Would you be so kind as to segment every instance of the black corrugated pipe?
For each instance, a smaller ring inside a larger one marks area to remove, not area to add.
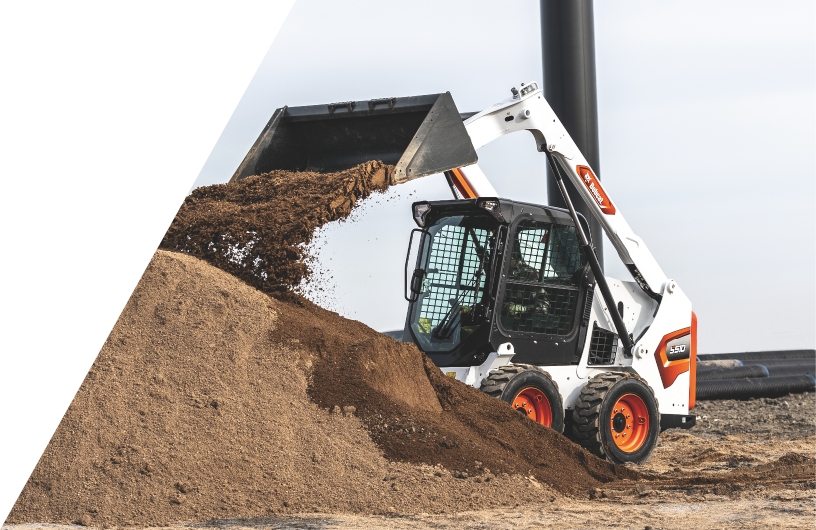
[[[594,13],[592,0],[541,0],[541,25],[544,95],[548,102],[595,172],[600,180],[599,145],[594,36]],[[577,193],[570,181],[566,179],[565,184],[576,210],[589,221],[590,235],[599,263],[603,269],[602,229],[598,221]],[[552,170],[548,169],[547,188],[549,205],[567,208]]]
[[[769,377],[769,369],[762,365],[745,365],[743,366],[710,370],[698,371],[696,377],[697,381],[705,381],[729,379],[754,378],[760,378]]]
[[[816,360],[810,359],[752,359],[752,360],[743,362],[743,364],[762,364],[769,367],[771,366],[790,365],[796,365],[805,367],[816,366]]]
[[[816,375],[816,367],[812,364],[807,365],[797,364],[790,364],[786,365],[779,365],[767,367],[770,377],[779,377],[795,375],[803,375],[807,374],[812,375]]]
[[[717,380],[711,381],[698,381],[696,388],[696,400],[741,399],[768,397],[780,397],[788,394],[809,392],[816,389],[816,379],[810,375],[802,375],[798,376]]]
[[[724,360],[706,361],[697,361],[697,372],[703,371],[718,370],[728,368],[733,368],[743,366],[742,361],[734,359],[722,359]]]
[[[698,359],[702,361],[725,359],[755,360],[758,359],[816,359],[816,350],[812,349],[805,349],[801,350],[790,350],[768,351],[734,353],[716,354],[699,354]]]

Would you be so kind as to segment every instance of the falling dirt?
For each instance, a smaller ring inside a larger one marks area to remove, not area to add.
[[[197,188],[187,197],[161,243],[160,248],[186,253],[200,258],[233,275],[262,291],[277,297],[289,297],[292,288],[297,287],[310,272],[303,251],[312,238],[315,229],[329,222],[346,218],[357,203],[375,191],[383,191],[389,187],[394,168],[377,161],[371,161],[338,173],[292,172],[279,170],[243,179],[233,183]]]

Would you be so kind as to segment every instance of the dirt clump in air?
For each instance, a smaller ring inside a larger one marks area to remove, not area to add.
[[[298,286],[309,274],[309,267],[303,258],[305,246],[310,242],[315,229],[327,223],[346,218],[357,203],[374,192],[386,190],[390,185],[394,167],[378,161],[371,161],[337,173],[297,172],[277,170],[230,183],[196,188],[185,200],[160,245],[164,249],[187,253],[202,259],[231,274],[260,290],[276,297],[291,299],[291,289]]]

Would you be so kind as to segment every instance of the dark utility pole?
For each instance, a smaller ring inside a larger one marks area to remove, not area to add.
[[[541,0],[543,76],[545,97],[589,163],[600,180],[599,152],[593,10],[593,0]],[[589,220],[591,237],[600,263],[603,268],[602,228],[578,194],[570,181],[565,180],[571,199],[577,210]],[[549,205],[566,208],[557,183],[548,167],[547,188]]]

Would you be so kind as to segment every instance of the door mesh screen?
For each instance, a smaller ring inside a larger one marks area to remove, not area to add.
[[[582,257],[575,227],[559,225],[524,219],[519,225],[516,232],[509,276],[510,280],[541,282],[551,284],[576,286],[577,282],[572,276],[582,267]]]
[[[528,285],[514,285],[508,284],[501,315],[503,327],[509,331],[536,333],[552,335],[567,335],[572,329],[578,295],[578,291],[566,289]]]
[[[579,291],[579,278],[583,263],[575,227],[525,219],[517,226],[513,240],[504,298],[501,309],[501,323],[506,330],[511,331],[563,336],[571,333],[575,320]]]
[[[422,299],[419,320],[419,325],[426,334],[430,332],[447,316],[448,324],[455,324],[454,319],[458,319],[460,311],[466,310],[479,301],[483,292],[486,278],[485,274],[479,275],[477,287],[476,280],[481,260],[477,249],[487,247],[488,233],[487,229],[449,225],[441,228],[433,237],[427,269],[425,295]]]

